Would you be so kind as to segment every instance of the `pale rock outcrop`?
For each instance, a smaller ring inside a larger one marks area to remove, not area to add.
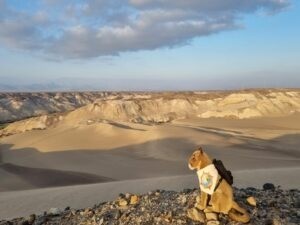
[[[58,115],[43,116],[25,120],[10,124],[4,129],[0,130],[0,135],[7,135],[35,129],[42,129],[62,123],[72,126],[76,126],[82,124],[89,124],[104,120],[129,122],[149,124],[150,123],[165,123],[176,119],[191,118],[195,117],[204,118],[228,118],[245,119],[257,117],[274,117],[287,116],[300,111],[300,90],[278,90],[255,90],[228,92],[209,92],[197,93],[193,92],[143,93],[122,93],[98,94],[102,98],[98,98],[91,103],[69,112]],[[29,101],[21,102],[15,100],[10,102],[4,99],[1,99],[2,104],[7,106],[0,108],[0,112],[1,116],[8,116],[10,112],[22,111],[19,113],[29,115],[29,107],[24,107]],[[62,93],[53,94],[53,97],[47,100],[49,102],[55,101],[55,107],[50,107],[50,111],[60,111],[60,104],[66,104],[64,110],[71,108],[76,106],[65,103],[67,97]],[[82,95],[77,93],[67,96],[72,99],[77,99],[77,104],[84,104],[95,98],[90,96],[88,101]],[[29,104],[42,105],[47,104],[39,99]],[[35,113],[44,114],[44,109],[39,106],[41,109],[35,111]]]

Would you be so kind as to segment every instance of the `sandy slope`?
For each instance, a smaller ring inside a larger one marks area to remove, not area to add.
[[[100,202],[112,200],[116,199],[119,193],[124,193],[129,192],[139,194],[145,193],[148,191],[159,189],[180,191],[186,188],[193,188],[197,187],[197,179],[196,175],[192,173],[193,175],[165,177],[135,180],[129,180],[117,182],[112,182],[106,183],[54,188],[46,188],[42,189],[12,192],[0,192],[0,218],[4,219],[8,219],[22,216],[26,216],[33,213],[41,213],[48,210],[53,207],[57,207],[63,209],[68,206],[72,206],[72,208],[80,208],[89,207]],[[266,169],[234,172],[235,181],[238,187],[254,187],[261,188],[261,184],[270,181],[276,182],[277,185],[281,185],[284,188],[299,188],[298,174],[300,173],[300,168],[278,168],[276,169]]]
[[[300,156],[300,115],[279,118],[265,118],[241,120],[229,119],[200,119],[176,120],[171,123],[159,125],[145,125],[129,123],[109,123],[101,121],[93,124],[64,124],[45,130],[36,130],[1,138],[0,151],[0,217],[10,217],[27,214],[33,212],[45,210],[51,207],[63,207],[67,205],[74,207],[83,207],[97,202],[114,198],[120,192],[144,192],[148,190],[159,188],[170,189],[178,189],[195,186],[195,177],[187,167],[187,159],[196,146],[201,145],[213,157],[223,160],[228,169],[235,171],[237,186],[259,186],[266,182],[273,182],[287,188],[299,188],[300,184],[298,180]],[[78,184],[108,181],[110,178],[113,182],[75,186],[73,185]],[[48,177],[57,182],[49,182]],[[52,186],[66,186],[54,188]]]
[[[257,126],[244,128],[247,124],[252,124],[248,120],[232,121],[230,127],[226,127],[227,120],[219,120],[218,124],[204,120],[198,120],[178,121],[168,124],[153,126],[130,124],[113,124],[99,123],[91,125],[82,125],[73,127],[63,126],[41,131],[32,131],[7,137],[1,139],[1,154],[3,163],[9,163],[13,165],[40,169],[40,174],[53,174],[53,170],[62,172],[82,173],[119,180],[186,174],[190,173],[186,165],[188,158],[197,145],[202,145],[214,157],[222,159],[230,169],[242,169],[284,167],[292,167],[299,164],[299,152],[298,147],[300,134],[298,128],[288,129],[279,125],[275,128],[268,129],[263,119],[256,119]],[[38,188],[45,186],[30,181],[20,172],[18,176]],[[58,179],[62,181],[57,185],[65,185],[63,179]],[[294,116],[294,123],[298,120],[299,116]],[[289,117],[280,120],[292,120]],[[12,189],[16,186],[12,182]],[[77,183],[81,183],[80,178]],[[18,186],[19,189],[24,189]]]

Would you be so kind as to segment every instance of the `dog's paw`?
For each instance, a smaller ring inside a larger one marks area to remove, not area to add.
[[[205,209],[205,206],[203,206],[199,203],[196,203],[195,206],[196,208],[202,211]]]

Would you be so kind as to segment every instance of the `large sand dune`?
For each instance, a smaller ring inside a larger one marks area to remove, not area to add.
[[[236,186],[254,186],[259,187],[266,182],[272,182],[285,188],[299,188],[300,184],[298,180],[300,156],[300,116],[295,114],[291,116],[276,118],[257,118],[241,120],[233,119],[189,119],[175,120],[171,123],[156,125],[147,125],[124,122],[105,122],[101,121],[91,124],[83,124],[71,126],[65,123],[43,130],[34,130],[1,138],[0,153],[0,217],[4,218],[25,215],[29,213],[46,210],[51,207],[64,207],[68,205],[75,207],[82,207],[106,200],[114,199],[119,192],[135,192],[140,193],[159,188],[174,190],[197,186],[197,181],[194,172],[188,170],[187,159],[196,146],[201,145],[214,158],[222,159],[228,168],[234,171]]]

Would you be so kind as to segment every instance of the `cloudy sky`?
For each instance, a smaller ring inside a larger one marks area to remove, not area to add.
[[[300,87],[300,2],[295,0],[94,0],[0,0],[0,90],[68,90],[72,89],[127,90],[154,90],[173,89],[177,90],[194,89],[224,89],[258,87]]]

